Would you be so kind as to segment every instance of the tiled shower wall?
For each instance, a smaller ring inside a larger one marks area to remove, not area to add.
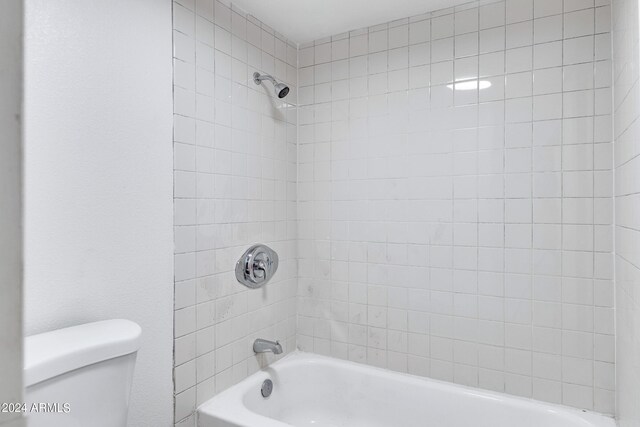
[[[615,181],[616,243],[616,314],[617,318],[616,387],[617,415],[620,427],[640,426],[640,407],[637,402],[640,391],[640,304],[639,298],[640,270],[640,105],[639,56],[639,13],[637,0],[614,0],[612,4],[613,16],[614,88]]]
[[[265,356],[256,357],[251,348],[254,338],[279,339],[287,352],[295,348],[296,276],[296,111],[295,107],[297,48],[279,35],[253,18],[225,4],[211,0],[180,0],[173,3],[174,53],[174,107],[175,299],[175,371],[175,421],[178,426],[194,426],[194,407],[270,362]],[[280,265],[275,277],[266,287],[258,291],[250,291],[235,280],[235,262],[250,245],[258,242],[268,244],[280,254]],[[291,94],[284,100],[277,100],[270,85],[256,86],[251,77],[254,71],[270,73],[291,86]]]
[[[346,33],[299,47],[299,163],[298,210],[299,230],[298,346],[306,350],[410,373],[608,413],[614,413],[614,377],[613,246],[610,6],[607,0],[512,0],[475,3]]]

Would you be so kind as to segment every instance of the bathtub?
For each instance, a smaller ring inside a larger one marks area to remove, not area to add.
[[[602,427],[615,427],[614,419],[574,409],[452,384],[302,352],[295,352],[216,396],[198,408],[198,427],[284,427],[288,426],[341,427]],[[261,387],[265,379],[273,380],[273,392],[267,399],[262,396]]]

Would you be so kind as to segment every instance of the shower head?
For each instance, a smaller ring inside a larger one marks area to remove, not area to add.
[[[290,90],[288,86],[283,83],[279,83],[274,86],[274,87],[277,94],[278,98],[283,98],[287,96]]]
[[[254,72],[253,77],[254,81],[257,85],[261,84],[263,80],[271,81],[274,86],[275,91],[277,96],[281,99],[287,96],[290,90],[286,84],[282,83],[278,83],[272,76],[268,75],[262,75],[258,72]]]

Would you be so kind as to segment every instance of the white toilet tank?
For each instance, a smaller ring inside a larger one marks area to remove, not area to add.
[[[127,423],[127,413],[134,368],[142,328],[135,323],[127,320],[108,320],[66,328],[25,338],[25,356],[24,379],[26,388],[25,399],[25,409],[29,427],[125,427]]]

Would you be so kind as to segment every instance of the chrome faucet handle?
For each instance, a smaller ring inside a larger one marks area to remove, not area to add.
[[[253,289],[259,288],[268,282],[273,276],[277,270],[279,261],[277,253],[267,246],[258,244],[251,247],[244,253],[236,265],[236,278],[242,284]]]
[[[253,266],[253,273],[255,278],[258,279],[264,279],[267,272],[268,267],[267,263],[263,260],[256,259]]]

